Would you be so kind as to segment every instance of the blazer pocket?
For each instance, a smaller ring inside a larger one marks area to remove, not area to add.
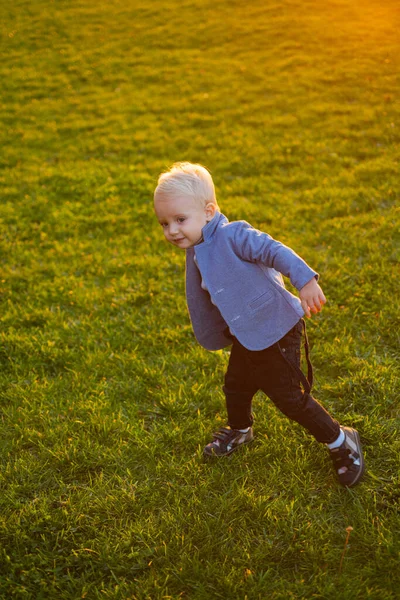
[[[273,298],[273,291],[270,290],[257,297],[250,302],[248,304],[249,308],[253,310],[258,308],[263,305],[269,303]]]

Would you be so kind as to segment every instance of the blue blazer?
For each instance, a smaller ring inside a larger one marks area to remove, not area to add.
[[[202,229],[203,241],[186,249],[185,282],[187,304],[190,318],[195,336],[199,343],[208,350],[217,350],[233,344],[228,330],[249,350],[261,350],[272,345],[284,336],[299,320],[304,314],[300,300],[285,288],[282,274],[288,277],[293,285],[299,290],[314,277],[320,277],[295,252],[269,235],[256,229],[244,220],[229,222],[226,216],[217,210],[214,216]],[[202,280],[208,291],[201,287]]]

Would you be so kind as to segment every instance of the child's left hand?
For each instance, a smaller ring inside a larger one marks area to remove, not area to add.
[[[311,312],[316,313],[320,312],[322,309],[322,305],[326,303],[326,299],[323,293],[321,288],[317,282],[314,276],[307,284],[303,286],[299,292],[302,307],[305,313],[306,317],[311,317]]]

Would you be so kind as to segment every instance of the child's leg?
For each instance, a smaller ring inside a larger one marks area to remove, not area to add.
[[[248,351],[234,338],[228,365],[226,373],[225,373],[223,390],[225,395],[229,426],[234,429],[244,429],[253,425],[252,404],[253,397],[259,388],[253,377],[253,370],[248,359]]]
[[[265,350],[251,353],[250,358],[256,369],[256,380],[258,385],[284,414],[304,427],[320,442],[331,443],[337,439],[340,433],[340,427],[338,422],[332,418],[322,405],[307,391],[302,390],[299,376],[295,369],[290,365],[288,361],[300,368],[300,355],[302,339],[302,326],[301,321],[278,342]]]
[[[252,399],[258,388],[252,377],[252,372],[246,354],[247,350],[234,338],[223,388],[225,395],[229,427],[223,427],[213,434],[213,440],[205,446],[203,453],[205,457],[216,456],[222,457],[230,454],[240,446],[253,441],[253,432],[252,427],[253,422],[252,407]]]
[[[354,428],[341,427],[317,401],[311,395],[311,390],[306,378],[300,371],[300,355],[302,336],[302,325],[300,321],[294,328],[277,343],[267,349],[257,352],[251,352],[250,359],[256,368],[255,379],[259,386],[285,415],[302,425],[320,442],[328,444],[337,475],[341,484],[349,487],[355,485],[361,478],[364,472],[364,460],[358,432]],[[300,378],[306,390],[302,390],[300,384]]]

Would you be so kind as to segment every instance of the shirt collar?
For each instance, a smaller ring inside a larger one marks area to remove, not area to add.
[[[220,223],[224,222],[228,222],[228,218],[219,211],[217,209],[214,216],[202,229],[202,239],[198,242],[199,244],[203,241],[207,243],[210,239],[215,230]]]

